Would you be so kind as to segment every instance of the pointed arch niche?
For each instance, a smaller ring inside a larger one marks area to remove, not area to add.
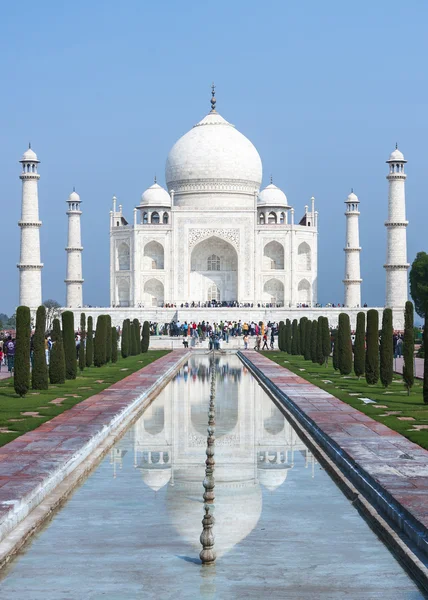
[[[238,299],[238,256],[234,247],[228,242],[216,236],[212,236],[198,243],[192,250],[191,257],[189,296],[189,301],[198,301],[205,302],[213,299],[214,285],[218,288],[218,295],[222,301],[233,301]]]

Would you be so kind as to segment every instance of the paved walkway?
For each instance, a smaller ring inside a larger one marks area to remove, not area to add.
[[[148,398],[153,389],[179,364],[188,352],[184,350],[177,350],[170,353],[101,392],[83,401],[58,416],[0,448],[0,541],[33,509],[75,468],[117,427],[135,410],[142,407],[144,397]]]
[[[424,360],[421,358],[415,358],[415,377],[423,380],[423,376],[424,366],[423,368]],[[397,373],[402,374],[403,370],[404,358],[394,358],[394,371]]]
[[[305,427],[330,456],[354,482],[358,480],[363,493],[368,496],[404,530],[416,541],[421,549],[428,554],[428,452],[407,439],[288,370],[256,352],[249,351],[242,354],[280,391],[292,402],[284,402],[289,410]]]

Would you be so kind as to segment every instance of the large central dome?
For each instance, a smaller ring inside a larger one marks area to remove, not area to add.
[[[166,182],[169,191],[174,190],[175,194],[226,193],[253,195],[260,187],[262,176],[262,165],[260,157],[254,145],[231,124],[229,123],[213,109],[209,114],[176,142],[169,153],[166,164]]]

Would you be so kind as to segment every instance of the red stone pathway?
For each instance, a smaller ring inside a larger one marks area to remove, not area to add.
[[[78,463],[80,453],[95,435],[108,431],[108,426],[114,421],[119,423],[121,414],[134,404],[142,394],[149,392],[151,387],[179,362],[188,351],[176,350],[164,356],[99,393],[85,400],[34,430],[23,435],[0,449],[0,540],[22,518],[14,516],[22,504],[29,504],[33,509],[43,498],[43,493],[39,499],[40,491],[46,486],[52,487],[52,476],[69,464]]]
[[[243,353],[280,391],[284,393],[296,408],[307,416],[326,439],[335,442],[339,458],[342,449],[342,456],[361,472],[368,474],[372,483],[373,481],[389,494],[391,498],[385,495],[389,503],[391,499],[399,504],[399,511],[403,508],[422,525],[421,529],[424,540],[418,545],[426,551],[428,520],[428,452],[384,425],[374,420],[283,367],[258,353],[251,351]]]

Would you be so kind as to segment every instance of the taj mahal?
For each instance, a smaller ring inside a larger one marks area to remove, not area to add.
[[[217,112],[214,85],[211,94],[211,110],[173,145],[166,159],[165,175],[166,189],[155,181],[134,204],[132,215],[127,214],[115,196],[110,213],[110,312],[114,322],[139,313],[152,320],[168,322],[179,314],[184,319],[188,310],[194,318],[215,320],[213,309],[220,318],[242,309],[254,311],[253,319],[300,318],[302,308],[311,319],[328,312],[333,325],[340,310],[346,309],[353,323],[361,305],[361,288],[359,228],[360,201],[352,191],[345,200],[346,231],[344,249],[344,299],[341,309],[317,308],[318,213],[313,196],[300,208],[291,207],[285,193],[271,181],[266,187],[262,188],[262,161],[253,143]],[[387,231],[385,305],[394,309],[394,326],[400,329],[403,319],[402,311],[408,296],[405,199],[405,158],[397,147],[387,159],[389,188],[386,225]],[[21,256],[18,266],[20,274],[20,304],[36,308],[42,301],[41,285],[40,228],[38,209],[38,157],[30,147],[21,158],[22,174]],[[66,251],[66,307],[79,313],[84,305],[83,297],[82,244],[80,229],[82,213],[80,196],[73,190],[66,202],[69,227]],[[84,309],[95,316],[106,309]]]

